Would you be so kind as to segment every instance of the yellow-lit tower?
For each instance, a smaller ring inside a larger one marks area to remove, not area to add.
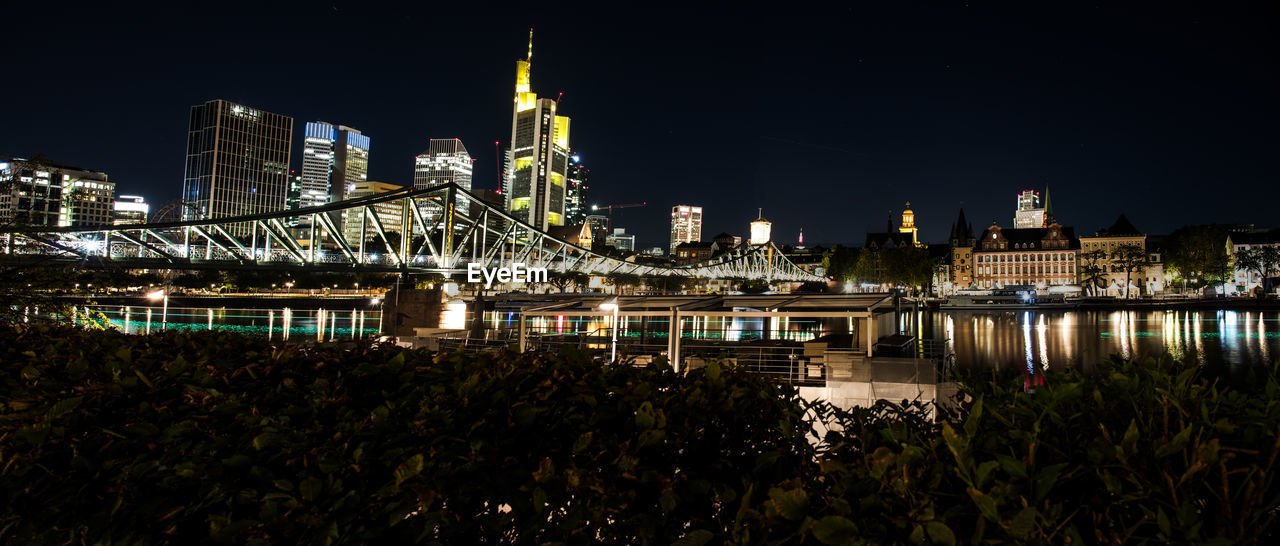
[[[515,217],[540,229],[564,224],[566,175],[568,167],[570,118],[557,115],[557,101],[545,98],[540,99],[531,87],[532,29],[530,31],[527,58],[517,62],[511,143],[508,149],[503,184],[507,210]]]
[[[901,226],[898,228],[900,233],[909,234],[911,235],[912,244],[916,246],[920,246],[918,239],[918,231],[914,223],[914,214],[910,207],[910,203],[908,201],[905,205],[905,209],[902,214],[902,219]]]

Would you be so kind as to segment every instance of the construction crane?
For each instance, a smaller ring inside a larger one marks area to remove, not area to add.
[[[592,205],[592,211],[608,210],[608,233],[612,234],[612,216],[613,210],[646,206],[648,202],[643,202],[639,203],[606,205],[600,206],[596,205]]]

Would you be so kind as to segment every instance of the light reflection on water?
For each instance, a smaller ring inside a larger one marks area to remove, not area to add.
[[[131,334],[145,334],[168,330],[198,331],[207,330],[227,331],[266,338],[303,341],[313,339],[320,341],[349,339],[379,335],[381,315],[378,310],[349,309],[345,310],[323,309],[250,309],[204,308],[149,306],[91,306],[88,311],[97,314],[115,329]]]
[[[1086,370],[1115,354],[1127,359],[1168,353],[1175,359],[1202,364],[1240,366],[1267,363],[1280,354],[1280,311],[1140,311],[1128,310],[1107,312],[1085,311],[1019,311],[1015,312],[957,311],[945,312],[919,311],[904,324],[921,324],[914,332],[924,332],[923,338],[950,338],[958,366],[976,368],[1019,366],[1053,368],[1082,365]]]
[[[746,341],[764,339],[803,342],[828,334],[842,334],[855,332],[858,328],[853,318],[832,318],[776,317],[767,321],[761,317],[686,316],[681,319],[681,329],[683,338],[713,341]],[[530,316],[527,325],[528,331],[543,334],[569,334],[610,335],[613,320],[611,316],[593,316],[566,314],[550,316]],[[619,337],[665,337],[669,331],[669,318],[661,316],[621,316],[618,320],[617,328]],[[487,328],[509,331],[519,330],[519,314],[505,311],[487,311],[483,320]]]

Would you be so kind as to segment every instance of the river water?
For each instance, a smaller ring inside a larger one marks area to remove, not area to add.
[[[947,339],[958,366],[966,368],[995,368],[1036,366],[1046,369],[1079,367],[1087,371],[1113,355],[1130,358],[1168,354],[1181,361],[1232,368],[1270,363],[1280,357],[1280,311],[1247,311],[1215,310],[1193,311],[1128,310],[1124,311],[918,311],[905,313],[901,318],[901,327],[924,338]]]
[[[906,311],[898,322],[902,330],[926,339],[946,340],[959,368],[1024,368],[1030,365],[1051,369],[1080,367],[1087,371],[1113,355],[1129,358],[1170,354],[1176,359],[1204,365],[1235,367],[1259,365],[1280,359],[1280,310],[1250,311],[1213,310],[1189,311],[1132,310],[1121,311]],[[336,340],[379,335],[381,314],[377,308],[279,308],[237,309],[217,307],[168,307],[167,314],[161,305],[127,306],[94,306],[114,327],[129,333],[145,333],[168,329],[199,330],[225,330],[289,341]],[[466,328],[465,307],[446,308],[443,327]],[[490,327],[514,327],[514,316],[499,320],[488,316]],[[823,333],[816,328],[802,337],[808,338]]]
[[[99,305],[90,307],[95,319],[107,321],[111,326],[126,333],[135,334],[155,333],[164,330],[214,330],[229,331],[278,340],[297,341],[316,340],[321,342],[379,335],[381,315],[379,309],[341,308],[301,308],[283,307],[267,309],[257,308],[195,307],[152,305],[134,306],[112,305]]]

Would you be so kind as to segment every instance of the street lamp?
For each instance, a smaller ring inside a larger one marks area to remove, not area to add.
[[[162,315],[162,329],[167,329],[167,313],[168,297],[167,290],[162,289],[147,294],[147,298],[153,301],[163,300]]]
[[[616,296],[601,303],[597,308],[602,311],[607,311],[612,313],[612,323],[611,362],[616,362],[617,336],[617,325],[619,304]]]

